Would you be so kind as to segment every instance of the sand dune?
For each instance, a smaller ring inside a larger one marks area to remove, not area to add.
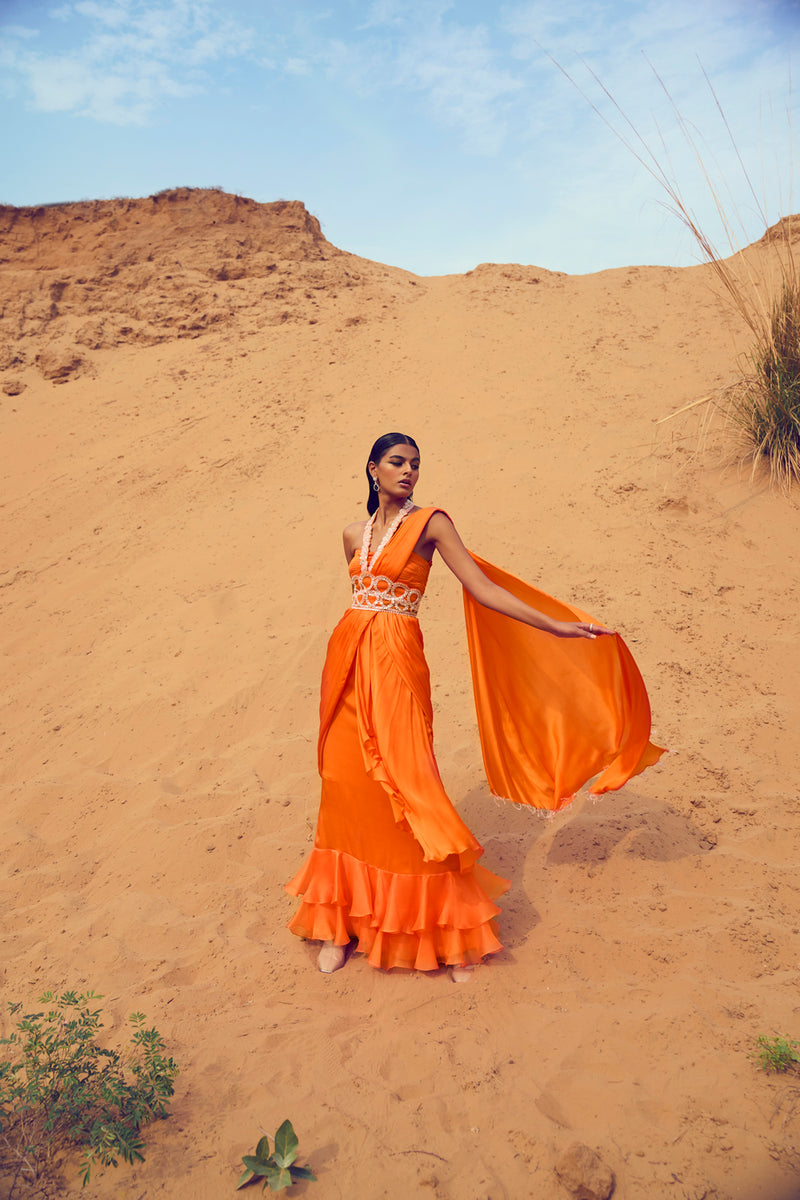
[[[296,1195],[559,1200],[556,1162],[575,1141],[595,1149],[614,1174],[621,1200],[789,1200],[800,1195],[800,1092],[795,1078],[767,1077],[748,1058],[760,1033],[800,1036],[798,585],[799,508],[699,444],[703,407],[657,421],[731,381],[746,339],[717,294],[708,268],[630,267],[579,278],[519,265],[484,264],[463,276],[424,278],[338,251],[299,202],[265,204],[186,188],[159,197],[0,211],[0,441],[4,449],[0,575],[3,639],[2,994],[30,1003],[45,987],[97,988],[115,1025],[138,1007],[161,1029],[182,1069],[170,1120],[149,1131],[146,1164],[98,1175],[88,1194],[127,1199],[182,1195],[209,1200],[232,1194],[242,1154],[289,1115],[319,1183],[297,1185]],[[514,879],[500,924],[506,950],[461,988],[442,974],[376,973],[358,958],[331,978],[314,971],[314,951],[284,931],[293,903],[282,891],[314,836],[317,683],[329,630],[348,601],[339,530],[363,512],[365,456],[375,436],[396,427],[414,434],[423,451],[418,501],[446,506],[472,549],[621,629],[649,684],[657,739],[674,752],[615,797],[577,804],[552,822],[494,803],[483,781],[456,583],[439,564],[421,617],[434,681],[439,761],[450,793],[486,848],[485,865]],[[78,1197],[78,1173],[65,1163],[63,1194]],[[766,260],[776,251],[769,239],[751,251]]]

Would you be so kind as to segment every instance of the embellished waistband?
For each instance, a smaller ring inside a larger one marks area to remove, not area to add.
[[[386,612],[415,617],[417,616],[423,592],[382,575],[375,575],[365,572],[352,578],[353,599],[352,608]]]

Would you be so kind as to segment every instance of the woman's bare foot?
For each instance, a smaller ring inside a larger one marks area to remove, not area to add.
[[[457,983],[465,983],[470,981],[473,976],[474,970],[474,964],[470,965],[454,965],[451,969],[452,980]]]
[[[346,947],[338,945],[332,942],[325,942],[319,952],[318,959],[318,967],[321,973],[332,973],[344,966],[346,959]]]

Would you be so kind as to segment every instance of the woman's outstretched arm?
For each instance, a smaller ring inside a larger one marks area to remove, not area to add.
[[[567,638],[574,637],[590,638],[615,632],[604,627],[586,622],[565,622],[554,619],[529,606],[505,589],[492,582],[480,569],[468,552],[450,519],[441,511],[431,517],[422,540],[425,549],[437,549],[445,563],[477,602],[488,608],[557,637]]]

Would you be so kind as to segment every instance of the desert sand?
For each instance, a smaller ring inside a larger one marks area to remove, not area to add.
[[[147,1129],[146,1163],[99,1173],[83,1194],[73,1159],[61,1164],[60,1197],[218,1199],[232,1195],[245,1153],[289,1116],[317,1179],[288,1193],[321,1199],[431,1196],[444,1200],[567,1200],[554,1166],[574,1142],[591,1147],[614,1174],[617,1200],[789,1200],[800,1195],[800,1087],[796,1076],[768,1076],[750,1059],[758,1034],[800,1036],[800,795],[799,506],[736,463],[719,422],[704,437],[705,404],[675,412],[731,383],[748,340],[705,267],[634,267],[575,277],[524,265],[484,264],[462,276],[424,278],[335,249],[299,201],[263,205],[219,192],[182,189],[151,198],[0,210],[0,441],[3,451],[0,593],[3,660],[0,979],[3,997],[32,1007],[44,988],[101,991],[111,1044],[136,1008],[160,1029],[181,1068],[170,1118]],[[421,616],[434,683],[437,754],[448,791],[485,848],[484,864],[514,881],[498,925],[505,948],[461,987],[441,973],[376,972],[357,956],[332,977],[315,971],[315,949],[284,929],[295,904],[282,890],[312,843],[318,794],[315,757],[318,680],[328,634],[349,600],[340,529],[364,514],[366,454],[375,437],[393,428],[413,433],[423,452],[417,502],[445,506],[471,549],[620,630],[635,654],[652,697],[654,739],[672,751],[654,768],[595,805],[584,796],[552,821],[492,800],[483,778],[457,583],[438,563]],[[750,251],[768,261],[774,242]]]

